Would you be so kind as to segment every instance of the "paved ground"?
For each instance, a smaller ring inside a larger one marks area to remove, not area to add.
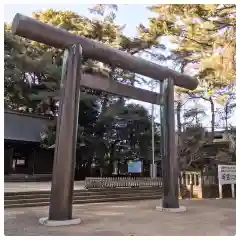
[[[236,204],[235,200],[229,199],[215,200],[182,200],[181,204],[187,206],[187,212],[183,213],[169,213],[156,211],[155,208],[161,201],[155,200],[128,202],[76,205],[73,208],[74,216],[81,217],[82,221],[80,225],[60,227],[49,227],[43,226],[38,223],[38,218],[47,216],[48,211],[48,207],[25,208],[19,209],[5,209],[4,228],[5,226],[5,235],[13,235],[17,236],[30,235],[49,235],[94,236],[125,236],[129,235],[148,236],[193,236],[218,236],[235,235],[236,231]]]
[[[51,182],[13,182],[5,182],[4,185],[4,192],[10,192],[29,191],[41,191],[50,190],[51,188]],[[84,181],[75,181],[74,184],[74,188],[75,190],[84,189]]]

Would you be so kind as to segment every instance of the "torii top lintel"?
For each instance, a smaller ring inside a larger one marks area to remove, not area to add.
[[[58,48],[66,48],[72,44],[76,43],[80,43],[83,49],[84,57],[103,62],[112,66],[117,67],[124,69],[161,81],[168,78],[172,78],[175,85],[191,90],[193,90],[197,87],[198,83],[197,79],[191,77],[177,72],[170,69],[137,57],[131,55],[120,50],[112,48],[96,41],[91,40],[82,36],[76,35],[69,32],[65,30],[61,29],[49,24],[44,23],[29,17],[17,13],[14,18],[12,25],[12,32],[20,36],[51,46]]]

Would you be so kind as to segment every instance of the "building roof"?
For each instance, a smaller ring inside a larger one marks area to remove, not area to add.
[[[35,114],[27,113],[23,113],[15,111],[5,109],[4,112],[4,139],[7,140],[27,141],[28,142],[40,142],[41,140],[41,136],[40,138],[41,133],[47,130],[48,123],[52,122],[50,121],[53,121],[46,117],[37,115]]]

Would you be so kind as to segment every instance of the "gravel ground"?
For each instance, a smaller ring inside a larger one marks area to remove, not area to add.
[[[161,203],[159,200],[135,201],[129,202],[105,203],[78,205],[74,205],[73,210],[73,215],[82,219],[80,225],[59,227],[47,227],[39,224],[37,219],[48,216],[48,207],[23,208],[19,209],[5,209],[4,214],[4,229],[5,235],[12,236],[40,236],[44,235],[61,236],[123,236],[131,235],[144,236],[232,236],[236,234],[236,204],[235,200],[229,199],[210,199],[206,200],[181,200],[180,203],[187,207],[187,211],[182,213],[175,213],[161,212],[154,209]]]

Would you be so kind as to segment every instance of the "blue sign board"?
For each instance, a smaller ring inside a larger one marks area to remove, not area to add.
[[[129,161],[128,164],[128,172],[131,173],[141,173],[142,171],[142,162],[140,161]]]

